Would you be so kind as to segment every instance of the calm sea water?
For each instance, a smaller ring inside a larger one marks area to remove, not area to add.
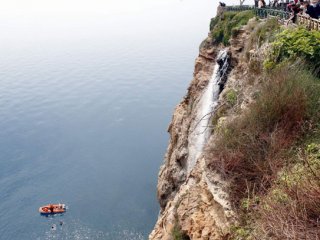
[[[150,0],[122,1],[87,1],[88,6],[96,5],[95,9],[86,9],[85,1],[80,1],[82,8],[77,12],[78,5],[63,11],[63,0],[56,7],[19,5],[6,6],[8,11],[0,16],[0,232],[1,240],[56,239],[146,239],[156,221],[159,209],[156,199],[157,174],[163,159],[168,140],[166,129],[175,106],[184,94],[192,76],[194,60],[197,55],[199,43],[207,36],[209,20],[215,13],[215,1],[183,0]],[[63,215],[52,217],[39,216],[38,207],[51,202],[64,202],[70,209]],[[63,221],[63,225],[52,231],[51,226]]]

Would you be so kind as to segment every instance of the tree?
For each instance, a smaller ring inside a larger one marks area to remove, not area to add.
[[[240,0],[240,6],[242,6],[245,0]]]

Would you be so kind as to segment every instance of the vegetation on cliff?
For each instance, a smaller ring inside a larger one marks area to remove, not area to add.
[[[283,28],[273,19],[264,22],[255,21],[252,27],[252,32],[244,52],[244,59],[249,61],[248,66],[256,70],[249,69],[247,77],[258,81],[255,87],[257,91],[251,104],[244,111],[235,104],[236,99],[230,91],[225,95],[229,108],[238,108],[235,112],[240,113],[215,130],[216,139],[215,144],[208,149],[209,165],[213,171],[217,171],[231,182],[230,196],[239,215],[238,224],[232,227],[230,239],[318,239],[320,235],[320,81],[318,77],[320,62],[320,33],[302,28]],[[229,40],[233,26],[218,20],[212,20],[212,35],[215,41],[226,44]],[[257,57],[251,52],[259,52],[262,57]],[[213,119],[215,125],[218,119]]]
[[[319,72],[320,64],[320,31],[310,31],[305,28],[301,27],[299,28],[286,29],[277,35],[275,40],[272,44],[272,50],[269,55],[268,60],[266,60],[264,64],[266,68],[273,68],[280,63],[284,61],[295,61],[299,59],[306,61],[306,65],[308,68]]]
[[[220,17],[213,18],[211,21],[210,25],[210,29],[212,36],[216,44],[222,43],[225,45],[229,45],[229,41],[231,37],[231,36],[235,36],[239,30],[240,27],[247,24],[248,20],[252,18],[254,15],[253,11],[245,11],[241,12],[226,12],[222,20]]]

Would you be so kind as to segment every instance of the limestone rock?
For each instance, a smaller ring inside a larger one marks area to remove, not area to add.
[[[180,104],[175,109],[171,123],[168,129],[170,136],[169,144],[163,165],[160,169],[158,183],[158,197],[161,208],[161,212],[157,222],[152,232],[149,237],[150,240],[169,240],[173,239],[172,234],[174,228],[178,225],[182,232],[192,240],[220,240],[227,239],[230,229],[230,225],[235,223],[236,217],[233,211],[230,200],[228,195],[229,183],[224,181],[223,177],[210,168],[210,160],[212,157],[209,152],[204,151],[189,174],[187,171],[188,147],[188,139],[197,111],[196,107],[199,100],[212,75],[216,56],[222,46],[213,46],[211,37],[209,37],[201,43],[199,55],[195,62],[194,76],[186,95]],[[243,51],[249,35],[248,29],[244,28],[239,31],[236,39],[230,41],[229,53],[231,54],[231,63],[233,68],[229,76],[223,91],[235,90],[239,99],[237,101],[238,107],[238,111],[245,111],[246,107],[252,100],[252,94],[255,83],[248,78],[248,63],[243,60]],[[217,125],[222,125],[231,120],[236,113],[231,111],[228,116],[220,116],[217,120]],[[214,146],[216,137],[214,127],[212,133],[207,143],[207,146]],[[222,92],[219,99],[219,107],[227,103]]]

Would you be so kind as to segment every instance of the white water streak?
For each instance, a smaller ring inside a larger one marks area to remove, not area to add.
[[[210,130],[209,126],[211,117],[213,115],[209,114],[217,107],[220,92],[220,88],[219,84],[221,79],[221,73],[225,74],[227,66],[225,63],[222,70],[217,62],[214,68],[213,74],[196,107],[198,110],[195,118],[191,127],[194,130],[189,134],[188,143],[188,152],[189,152],[187,164],[187,173],[189,174],[192,170],[201,154],[206,143],[210,135]],[[217,59],[222,59],[226,62],[227,54],[227,49],[220,51]]]

